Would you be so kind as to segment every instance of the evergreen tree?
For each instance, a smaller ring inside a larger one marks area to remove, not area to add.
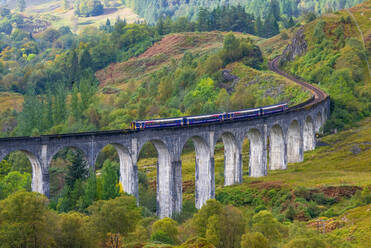
[[[92,59],[89,51],[86,47],[86,49],[83,49],[79,56],[79,66],[81,70],[83,70],[90,67],[92,62]]]
[[[208,10],[204,8],[200,8],[200,10],[198,14],[197,24],[198,28],[198,31],[209,31],[209,14]]]
[[[76,85],[73,87],[73,89],[71,97],[71,101],[70,108],[71,114],[75,121],[80,119],[81,117],[80,107],[80,103],[78,93],[78,89]]]
[[[19,135],[31,135],[33,129],[37,128],[39,130],[41,125],[42,107],[39,100],[34,91],[35,90],[30,90],[25,96],[22,111],[19,116],[18,119],[18,131]]]
[[[270,5],[270,14],[274,14],[273,15],[276,21],[279,21],[281,17],[280,16],[280,8],[279,4],[277,0],[271,0]]]
[[[156,25],[156,30],[159,35],[163,35],[165,34],[164,29],[165,29],[164,26],[164,21],[162,16],[161,16]]]
[[[260,16],[258,16],[255,23],[255,31],[258,36],[263,37],[264,32],[263,31],[263,24]]]
[[[53,110],[53,119],[55,124],[59,124],[66,120],[67,113],[66,103],[67,93],[66,88],[65,88],[63,83],[62,82],[58,82],[56,87],[54,99]]]
[[[26,4],[25,0],[16,0],[18,9],[22,12],[26,9]]]
[[[268,38],[277,35],[279,32],[279,27],[276,19],[274,16],[273,11],[266,19],[264,23],[263,31],[263,37]]]
[[[70,8],[70,1],[68,0],[63,0],[63,7],[66,11],[67,10]]]
[[[83,159],[83,154],[79,151],[75,151],[71,153],[71,157],[70,160],[72,164],[68,168],[68,172],[66,178],[66,183],[72,190],[74,186],[74,185],[77,180],[85,180],[88,174],[87,162]]]
[[[287,28],[291,28],[291,27],[295,26],[295,23],[292,17],[291,16],[287,24]]]

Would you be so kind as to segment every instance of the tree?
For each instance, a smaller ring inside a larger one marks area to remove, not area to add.
[[[287,28],[291,28],[291,27],[295,26],[295,23],[292,17],[291,16],[287,24]]]
[[[198,31],[210,31],[209,28],[209,14],[208,10],[204,8],[200,8],[198,15],[197,23],[197,27]]]
[[[153,241],[157,241],[169,244],[173,244],[174,245],[178,243],[179,242],[177,237],[178,233],[177,226],[177,222],[169,218],[164,218],[153,223],[152,228],[152,233],[151,238]]]
[[[236,248],[240,247],[241,237],[244,232],[245,226],[245,222],[241,211],[235,207],[231,206],[225,206],[222,211],[219,215],[215,214],[208,219],[206,234],[206,239],[213,243],[216,247],[225,248]]]
[[[269,38],[270,37],[274,36],[279,33],[279,27],[276,19],[273,12],[269,14],[269,15],[265,20],[263,30],[264,30],[263,37]]]
[[[185,97],[184,99],[184,103],[188,112],[191,114],[204,113],[208,113],[212,112],[216,110],[215,102],[216,96],[216,92],[214,86],[214,81],[210,78],[204,78],[199,82],[194,90],[189,92]]]
[[[111,200],[103,201],[96,201],[88,208],[88,212],[91,214],[89,224],[91,229],[97,233],[101,240],[107,240],[107,234],[119,234],[124,237],[130,232],[134,231],[137,224],[141,217],[141,211],[137,206],[135,197],[131,196],[124,195]]]
[[[69,187],[73,188],[76,181],[78,180],[82,180],[86,178],[88,174],[88,168],[86,160],[83,159],[83,153],[77,150],[71,154],[71,156],[70,160],[72,164],[68,168],[68,172],[66,178],[66,183]]]
[[[273,15],[276,21],[279,21],[280,19],[280,8],[279,4],[277,0],[271,0],[270,5],[270,10],[269,10]]]
[[[264,237],[264,235],[258,232],[255,232],[251,233],[247,233],[242,236],[241,243],[241,248],[270,248],[268,240]]]
[[[287,233],[287,228],[276,220],[270,212],[266,210],[263,210],[253,216],[253,230],[262,233],[270,242],[270,243],[278,241],[282,239]]]
[[[313,36],[314,41],[319,44],[320,43],[325,39],[325,36],[324,29],[327,23],[321,20],[316,25],[314,29]]]
[[[8,35],[10,35],[13,29],[13,28],[10,21],[6,18],[5,18],[1,21],[0,22],[0,33],[2,32]]]
[[[55,239],[57,247],[65,248],[74,247],[96,247],[95,237],[89,234],[91,234],[87,227],[87,223],[89,219],[88,217],[80,213],[74,212],[70,212],[68,213],[64,213],[59,215],[57,225],[57,230]]]
[[[83,187],[84,189],[84,193],[81,198],[82,198],[81,207],[80,205],[80,210],[84,210],[89,206],[95,201],[98,199],[97,191],[97,187],[96,176],[94,172],[95,171],[90,171],[90,173],[89,177]]]
[[[17,4],[17,8],[22,12],[26,9],[26,4],[25,0],[16,0]]]
[[[38,193],[21,191],[11,195],[7,199],[0,201],[0,235],[1,245],[4,247],[48,247],[52,246],[53,240],[53,232],[55,225],[53,222],[54,218],[48,209],[48,201],[46,197]]]
[[[263,29],[264,28],[263,25],[262,21],[260,16],[258,16],[255,23],[255,31],[257,35],[263,37],[264,34]]]
[[[215,215],[219,215],[222,211],[222,207],[221,203],[215,200],[208,200],[202,207],[199,211],[200,212],[196,213],[192,219],[192,225],[195,229],[198,236],[202,237],[206,237],[206,233],[208,221],[211,216]]]
[[[0,199],[3,199],[12,194],[18,191],[26,190],[31,191],[31,175],[28,173],[21,174],[21,173],[17,171],[13,171],[8,173],[3,179],[0,178],[1,191],[0,194]]]
[[[79,59],[79,64],[81,71],[85,69],[90,67],[92,63],[92,59],[88,49],[84,49],[80,52]]]
[[[63,0],[63,6],[64,10],[68,10],[70,7],[70,1],[68,0]]]
[[[216,103],[219,111],[228,111],[230,107],[230,97],[226,90],[227,89],[222,88],[219,92],[219,93],[216,99]]]
[[[118,195],[119,197],[119,193],[120,187],[119,189],[118,181],[119,179],[117,166],[109,160],[105,160],[102,171],[102,199],[105,200],[116,198]]]

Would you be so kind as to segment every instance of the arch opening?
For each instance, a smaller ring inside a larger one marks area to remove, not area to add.
[[[308,151],[316,149],[315,148],[315,134],[313,121],[311,117],[309,116],[306,117],[304,124],[303,141],[304,151]]]
[[[287,169],[286,155],[286,151],[283,133],[282,128],[278,125],[276,124],[271,128],[269,138],[269,166],[271,170],[280,170]]]
[[[139,203],[144,205],[152,211],[155,210],[157,214],[160,218],[167,217],[171,217],[173,214],[173,179],[171,157],[166,144],[159,140],[151,140],[144,145],[141,150],[138,161],[138,166],[140,171],[139,182],[141,184],[143,179],[142,178],[144,175],[150,179],[147,191],[139,190]],[[156,192],[156,203],[153,207],[154,202],[149,200],[149,202],[145,199],[142,200],[141,194],[152,194],[152,199],[153,201],[153,192]],[[153,155],[157,152],[157,163]],[[143,187],[142,184],[138,187]]]
[[[315,133],[319,134],[323,123],[322,117],[322,113],[320,112],[318,112],[315,118]]]
[[[7,194],[13,193],[16,191],[23,189],[36,192],[43,194],[48,195],[48,189],[43,177],[42,168],[41,164],[39,160],[35,155],[30,152],[26,150],[20,150],[16,151],[13,151],[6,155],[0,162],[0,166],[4,166],[2,169],[4,180],[5,186],[5,191],[0,195],[0,199],[8,196]],[[13,183],[16,179],[16,185],[13,185],[9,188],[7,188],[7,182],[8,177],[12,177]]]
[[[247,134],[247,136],[250,142],[249,145],[249,176],[254,177],[261,177],[266,175],[267,171],[266,156],[266,152],[264,149],[264,144],[263,137],[260,131],[259,130],[254,128],[255,129],[250,129]]]
[[[133,163],[131,156],[128,149],[124,146],[116,143],[111,144],[107,145],[102,149],[97,158],[96,163],[96,169],[102,168],[104,163],[112,162],[117,164],[119,168],[118,170],[119,172],[117,184],[119,181],[122,190],[127,193],[133,195],[137,197],[138,196],[137,179],[137,172],[136,167]]]
[[[302,162],[303,158],[302,153],[302,144],[303,146],[300,130],[300,125],[298,121],[297,120],[293,120],[290,125],[288,129],[287,138],[287,155],[288,163],[291,163]]]
[[[50,197],[51,207],[56,210],[63,212],[74,210],[84,207],[79,206],[78,199],[84,195],[84,185],[91,172],[95,177],[95,173],[89,171],[89,166],[87,158],[83,151],[76,147],[64,147],[55,152],[50,158],[48,170],[49,177]],[[73,200],[70,193],[75,192],[74,198]],[[88,203],[84,204],[88,206]]]

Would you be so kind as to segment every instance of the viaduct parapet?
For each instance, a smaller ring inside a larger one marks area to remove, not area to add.
[[[70,147],[81,150],[85,155],[89,165],[93,170],[98,155],[103,148],[110,144],[116,148],[120,161],[120,180],[125,192],[138,197],[138,171],[137,164],[142,146],[148,142],[152,142],[158,151],[157,177],[157,208],[158,216],[163,217],[171,216],[181,211],[182,203],[182,165],[181,156],[183,148],[188,140],[192,140],[196,149],[195,176],[195,189],[196,207],[200,208],[207,200],[215,197],[215,186],[214,153],[216,142],[222,138],[224,145],[224,166],[225,186],[242,183],[242,166],[248,166],[250,177],[259,177],[266,176],[269,170],[283,170],[287,168],[287,163],[299,162],[303,161],[303,151],[313,150],[316,145],[316,135],[328,117],[329,111],[329,97],[321,101],[303,108],[291,110],[274,115],[247,120],[196,126],[161,129],[150,129],[139,131],[124,130],[41,136],[42,137],[28,137],[6,138],[0,139],[0,161],[11,152],[21,151],[26,154],[32,164],[32,190],[49,196],[49,169],[53,156],[63,148]],[[249,164],[242,164],[242,145],[245,138],[250,141]]]

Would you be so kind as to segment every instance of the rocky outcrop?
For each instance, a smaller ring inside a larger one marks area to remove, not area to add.
[[[307,49],[307,43],[305,39],[304,29],[302,26],[296,33],[293,38],[291,42],[285,49],[282,54],[280,61],[281,66],[287,62],[293,61],[296,57],[301,56],[306,53]]]

